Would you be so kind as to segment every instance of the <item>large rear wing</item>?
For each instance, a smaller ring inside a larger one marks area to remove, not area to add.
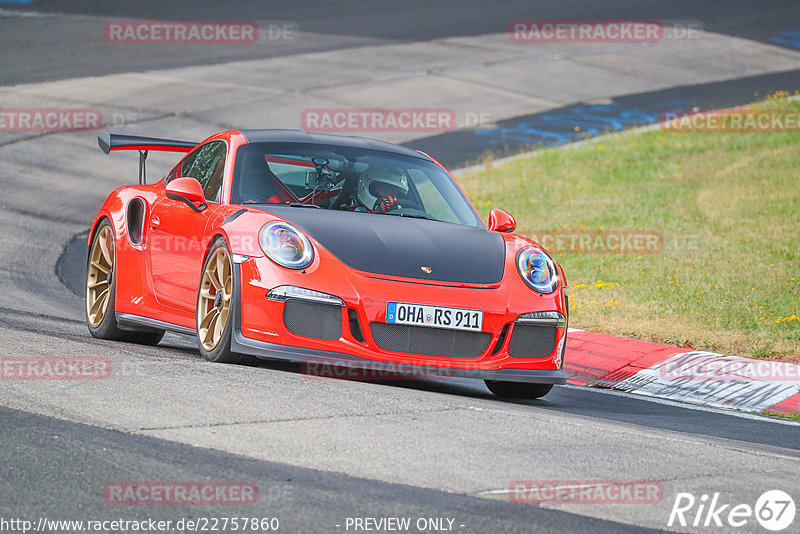
[[[198,143],[182,141],[147,137],[116,134],[111,134],[107,132],[100,132],[98,135],[98,144],[102,151],[107,154],[112,151],[123,150],[137,150],[139,153],[139,184],[146,184],[146,172],[145,161],[150,150],[160,151],[179,152],[187,153],[197,146]]]

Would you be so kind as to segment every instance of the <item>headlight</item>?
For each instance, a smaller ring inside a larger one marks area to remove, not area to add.
[[[277,264],[292,269],[303,269],[309,266],[314,258],[313,248],[308,238],[299,230],[290,224],[280,221],[273,221],[263,226],[259,233],[259,244],[266,255]]]
[[[542,294],[551,293],[557,288],[558,282],[558,272],[552,259],[540,249],[536,247],[530,246],[522,249],[517,256],[517,267],[520,275],[527,285],[535,291]]]

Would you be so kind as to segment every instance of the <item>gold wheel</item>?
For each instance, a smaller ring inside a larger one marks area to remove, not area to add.
[[[200,342],[204,350],[211,351],[217,347],[223,335],[229,316],[232,289],[231,262],[230,256],[226,249],[222,247],[214,251],[206,264],[201,282],[197,309],[198,331]]]
[[[106,225],[100,229],[92,247],[89,264],[87,271],[86,297],[87,317],[90,324],[93,328],[99,327],[105,317],[111,296],[111,286],[113,282],[114,264],[115,258],[114,237],[110,226]]]

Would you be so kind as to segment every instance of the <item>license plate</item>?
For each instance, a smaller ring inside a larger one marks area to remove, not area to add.
[[[482,310],[477,310],[394,302],[387,302],[386,322],[390,323],[473,331],[482,331]]]

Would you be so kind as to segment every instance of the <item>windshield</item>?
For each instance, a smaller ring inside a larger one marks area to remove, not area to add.
[[[294,206],[423,218],[479,227],[483,226],[477,214],[449,175],[438,165],[425,159],[379,151],[331,145],[292,143],[250,143],[237,149],[232,189],[231,204],[289,204]]]

